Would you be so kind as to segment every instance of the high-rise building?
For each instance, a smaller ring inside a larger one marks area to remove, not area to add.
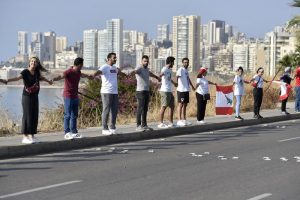
[[[155,46],[151,44],[152,45],[150,45],[146,47],[144,47],[143,52],[143,54],[149,56],[149,69],[153,71],[155,67],[154,62],[156,58],[157,60],[158,54],[158,48]]]
[[[136,48],[135,48],[137,44],[145,45],[144,44],[146,43],[147,39],[147,33],[135,31],[136,30],[124,30],[123,33],[123,51],[135,51]]]
[[[98,30],[94,29],[89,29],[91,30],[85,30],[83,33],[83,50],[84,66],[89,67],[93,67],[97,66],[98,62],[97,56],[98,40]]]
[[[296,33],[294,32],[290,32],[286,30],[282,27],[275,27],[275,31],[267,33],[265,39],[265,43],[267,44],[266,51],[267,56],[266,60],[267,60],[268,67],[269,75],[273,76],[276,72],[276,66],[282,57],[286,55],[294,53],[294,52],[296,48],[297,40]]]
[[[201,36],[200,31],[201,27],[200,16],[190,15],[192,16],[174,16],[173,19],[173,55],[176,59],[175,61],[175,65],[173,69],[174,71],[178,69],[182,64],[181,60],[185,57],[189,58],[190,62],[190,70],[194,72],[199,70],[201,64],[200,60],[201,50]]]
[[[56,37],[56,52],[61,52],[66,50],[68,45],[67,38],[68,37],[62,36],[58,37]]]
[[[226,42],[225,29],[225,21],[217,20],[213,20],[209,22],[208,27],[208,43],[211,44],[220,43],[224,43]]]
[[[122,54],[123,48],[123,20],[121,19],[112,19],[106,21],[107,36],[108,44],[107,42],[108,52],[112,52],[116,53],[117,57],[117,61],[116,65],[122,67],[123,65],[123,61],[122,63],[123,58]]]
[[[43,62],[43,33],[41,32],[32,32],[31,36],[31,40],[30,51],[29,53],[30,57],[35,56],[36,56],[41,60],[39,61]]]
[[[225,27],[225,32],[227,39],[233,37],[233,27],[230,25],[226,24]]]
[[[43,36],[42,32],[32,32],[31,36],[31,40],[32,42],[36,42],[43,43]]]
[[[169,28],[169,24],[159,24],[157,27],[157,40],[161,42],[163,42],[165,40],[169,40],[169,36],[170,32]]]
[[[48,63],[49,65],[54,67],[55,65],[56,46],[56,33],[52,31],[48,32],[44,32],[44,36],[43,53],[43,61]]]
[[[98,33],[98,66],[101,66],[105,64],[108,53],[110,53],[108,49],[108,33],[107,29],[103,29],[105,30],[99,30]]]
[[[24,31],[18,31],[18,55],[28,55],[27,46],[28,48],[28,33]]]
[[[207,44],[208,42],[208,26],[206,23],[205,25],[201,25],[201,37],[204,44]]]
[[[244,71],[248,71],[249,69],[249,49],[248,44],[244,43],[242,44],[234,44],[233,47],[233,69],[235,69],[241,66],[242,68],[243,66]]]

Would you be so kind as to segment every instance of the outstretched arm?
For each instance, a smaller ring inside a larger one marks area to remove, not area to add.
[[[58,75],[58,76],[52,79],[52,83],[54,81],[58,81],[64,79],[65,77],[65,75],[63,73],[62,75]]]
[[[187,78],[189,79],[189,83],[192,87],[192,88],[195,92],[196,89],[192,83],[190,79],[191,78]]]
[[[208,82],[208,83],[214,85],[218,85],[216,83],[209,81]]]
[[[46,78],[42,76],[41,76],[40,80],[43,81],[47,82],[50,86],[51,85],[53,84],[53,80],[49,80]]]
[[[103,74],[102,71],[98,70],[92,75],[90,75],[94,78],[98,76]]]
[[[149,70],[150,77],[156,78],[158,81],[161,81],[161,78],[158,76],[154,74],[150,71]]]
[[[90,80],[94,79],[94,76],[93,75],[89,75],[84,73],[81,73],[81,77],[84,78],[88,78]]]
[[[8,79],[7,82],[8,84],[8,82],[12,82],[20,80],[23,78],[21,74],[20,76],[13,78]]]

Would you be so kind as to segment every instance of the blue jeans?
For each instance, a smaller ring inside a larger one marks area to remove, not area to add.
[[[237,117],[240,116],[240,109],[241,103],[242,95],[237,95],[235,96],[236,98],[236,102],[235,113]]]
[[[295,111],[298,112],[300,111],[300,86],[296,86],[295,89]]]
[[[77,120],[78,114],[79,100],[78,98],[74,99],[68,98],[64,98],[64,130],[65,134],[71,132],[73,133],[77,133]]]

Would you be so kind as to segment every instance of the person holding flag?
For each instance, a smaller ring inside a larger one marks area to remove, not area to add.
[[[243,120],[243,119],[240,115],[240,109],[242,96],[244,95],[244,83],[249,83],[248,81],[244,80],[243,75],[244,71],[242,67],[241,66],[237,68],[235,77],[233,82],[234,90],[234,95],[236,99],[235,114],[235,119],[239,120]]]
[[[255,119],[259,119],[263,118],[260,114],[260,110],[262,102],[263,96],[263,83],[266,82],[266,83],[269,82],[262,77],[264,73],[264,69],[261,67],[259,67],[256,72],[257,73],[251,80],[251,85],[255,88],[253,88],[254,106],[254,117]]]
[[[207,68],[201,67],[199,70],[197,77],[195,88],[196,89],[197,107],[197,124],[203,124],[205,123],[204,119],[207,102],[210,98],[209,88],[209,84],[216,85],[216,83],[211,82],[207,80],[205,76],[207,75]]]
[[[286,67],[284,71],[284,74],[280,77],[280,81],[284,83],[284,88],[282,88],[286,90],[282,91],[281,89],[281,95],[280,95],[282,99],[281,108],[282,114],[291,114],[286,111],[286,105],[288,100],[288,96],[291,89],[290,82],[291,84],[292,78],[290,76],[291,71],[291,67]]]

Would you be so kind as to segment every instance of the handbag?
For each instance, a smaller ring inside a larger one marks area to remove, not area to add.
[[[30,87],[25,87],[25,91],[31,94],[34,93],[36,93],[39,89],[39,85],[36,81],[36,83],[33,83],[35,84]]]
[[[251,85],[255,88],[257,88],[258,84],[260,81],[260,76],[259,79],[257,83],[253,82],[255,81],[251,82]]]
[[[210,100],[210,94],[208,93],[203,95],[203,100]]]
[[[25,91],[29,93],[30,94],[36,93],[39,89],[40,87],[39,86],[38,79],[36,76],[36,81],[32,86],[28,87],[25,86]]]

